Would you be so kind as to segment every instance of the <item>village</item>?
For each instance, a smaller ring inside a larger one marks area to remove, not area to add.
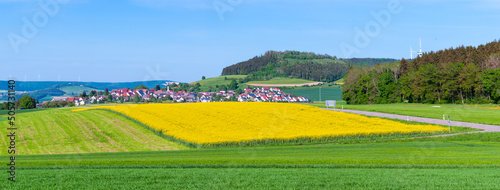
[[[309,102],[308,97],[296,97],[282,91],[278,88],[266,87],[259,88],[258,86],[253,88],[245,88],[241,94],[237,94],[234,90],[221,90],[217,92],[198,92],[200,93],[181,91],[175,92],[174,90],[136,89],[112,89],[108,95],[90,95],[87,97],[71,97],[67,96],[53,97],[52,102],[62,102],[62,101],[74,103],[74,106],[79,106],[89,104],[112,102],[158,102],[158,100],[162,100],[174,102],[185,102],[187,103],[200,102],[233,101],[246,102]],[[44,101],[41,105],[50,103],[50,101]]]

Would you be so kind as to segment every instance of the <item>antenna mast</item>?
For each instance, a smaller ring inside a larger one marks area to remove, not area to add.
[[[420,38],[420,49],[418,53],[418,56],[422,56],[423,55],[421,41],[421,36]]]

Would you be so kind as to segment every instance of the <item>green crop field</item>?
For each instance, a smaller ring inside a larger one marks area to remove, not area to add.
[[[88,188],[120,189],[137,187],[146,188],[229,188],[234,189],[259,188],[302,188],[306,189],[317,188],[369,188],[398,189],[407,188],[472,189],[499,189],[497,170],[500,166],[500,133],[478,133],[444,137],[400,140],[355,144],[339,144],[296,146],[221,148],[209,149],[170,151],[77,154],[43,155],[17,155],[17,183],[0,183],[0,189],[26,189],[35,186],[42,189],[51,188],[55,185],[63,189]],[[0,156],[1,160],[7,160],[8,156]],[[5,165],[2,169],[7,170]]]
[[[414,116],[438,119],[442,119],[444,115],[449,115],[451,120],[455,121],[459,121],[477,123],[496,125],[500,125],[500,109],[485,109],[499,106],[497,105],[467,105],[445,104],[410,104],[406,103],[394,104],[383,104],[361,105],[347,105],[344,100],[338,105],[344,105],[344,109],[380,112],[403,115]],[[313,105],[321,107],[325,107],[325,103],[318,103]]]
[[[210,86],[214,88],[215,88],[216,85],[222,86],[220,85],[229,85],[233,79],[239,81],[237,80],[242,79],[246,77],[248,75],[227,75],[223,76],[207,78],[205,80],[201,80],[194,82],[190,83],[190,85],[193,85],[197,83],[200,83],[202,92],[203,91],[208,91],[208,87]],[[225,79],[226,77],[227,79],[227,80]],[[241,85],[243,84],[238,84]]]
[[[320,96],[319,98],[320,89],[318,88],[300,88],[302,89],[283,90],[288,93],[293,93],[297,96],[301,96],[306,97],[313,101],[319,101]],[[321,88],[321,101],[330,100],[342,100],[342,92],[341,88]]]
[[[110,112],[103,111],[91,112],[70,112],[68,107],[60,109],[48,109],[40,111],[25,112],[25,113],[20,112],[16,113],[16,124],[19,136],[17,148],[21,154],[52,154],[75,153],[106,152],[140,151],[155,150],[183,149],[185,147],[162,138],[141,126],[123,117]],[[7,134],[7,121],[0,122],[2,134]],[[1,138],[2,145],[6,147],[9,139]],[[2,151],[0,155],[5,155],[8,151]]]
[[[284,78],[278,77],[276,78],[272,78],[271,80],[261,81],[250,81],[245,84],[299,84],[310,83],[317,82],[303,79],[295,78]]]
[[[344,79],[342,78],[336,81],[333,81],[335,82],[333,83],[342,84],[344,83]]]
[[[25,113],[40,111],[47,110],[49,109],[40,108],[36,108],[38,109],[20,109],[22,110],[16,109],[15,112],[16,114]],[[0,116],[4,116],[8,114],[9,110],[0,110]]]
[[[56,187],[60,189],[499,189],[498,176],[498,168],[477,169],[473,168],[439,169],[402,169],[338,168],[334,169],[326,168],[295,168],[291,169],[275,168],[194,168],[184,169],[174,168],[170,169],[154,168],[138,168],[134,169],[76,169],[58,170],[48,169],[26,170],[20,171],[21,175],[16,183],[6,183],[0,184],[1,189],[28,189],[36,187],[42,189],[50,189]]]

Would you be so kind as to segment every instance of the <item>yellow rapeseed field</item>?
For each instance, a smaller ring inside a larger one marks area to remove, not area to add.
[[[485,108],[483,109],[499,109],[500,111],[500,107],[487,107]]]
[[[411,125],[389,120],[377,118],[370,118],[360,115],[323,110],[316,107],[306,105],[289,103],[233,102],[222,102],[218,103],[195,103],[173,104],[149,104],[105,106],[74,110],[81,111],[92,109],[106,109],[121,113],[167,135],[190,143],[201,144],[213,144],[245,142],[271,139],[285,141],[302,138],[315,139],[344,136],[380,134],[409,133],[430,133],[448,130],[446,128],[434,125]]]

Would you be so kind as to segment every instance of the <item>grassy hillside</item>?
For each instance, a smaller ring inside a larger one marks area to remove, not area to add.
[[[86,112],[70,112],[70,108],[63,108],[61,109],[48,109],[39,111],[20,113],[16,114],[16,124],[19,128],[18,132],[19,136],[17,147],[21,154],[54,154],[77,153],[110,152],[139,151],[158,150],[167,150],[184,149],[185,147],[162,138],[141,126],[123,117],[113,113],[104,111]],[[2,121],[0,125],[2,128],[2,133],[7,134],[7,121]],[[2,138],[1,143],[6,148],[8,143],[7,138]],[[7,151],[1,151],[1,155],[7,154]]]
[[[338,80],[333,82],[334,83],[341,85],[345,84],[344,83],[344,79],[342,78]]]
[[[85,90],[88,93],[93,90],[99,90],[97,89],[88,87],[78,86],[65,86],[65,87],[58,88],[63,91],[69,96],[78,95],[84,92]]]
[[[270,79],[272,80],[258,81],[250,81],[245,84],[297,84],[312,83],[316,81],[314,81],[308,80],[296,78],[291,78],[278,77],[274,78]]]
[[[61,96],[71,96],[69,97],[77,96],[85,91],[88,93],[93,90],[99,90],[94,88],[83,86],[64,86],[56,89],[61,90],[66,94],[60,95]],[[38,100],[41,102],[46,101],[50,101],[52,100],[54,96],[52,95],[48,95]]]
[[[214,88],[215,88],[216,85],[222,86],[220,85],[229,85],[233,79],[239,81],[237,80],[242,79],[246,77],[248,75],[224,75],[226,76],[222,76],[207,78],[205,80],[201,80],[190,83],[190,85],[195,85],[196,83],[200,83],[202,92],[203,91],[208,91],[208,87],[210,86]],[[241,84],[239,85],[243,85],[245,84]],[[227,79],[227,80],[225,79],[226,77]]]
[[[79,154],[57,155],[25,155],[17,156],[19,173],[17,183],[0,183],[1,189],[27,189],[35,186],[42,189],[53,188],[55,184],[63,189],[84,188],[89,189],[97,187],[117,189],[134,187],[147,188],[230,188],[238,189],[253,188],[301,188],[305,189],[324,188],[360,188],[375,187],[385,189],[421,188],[460,189],[499,189],[497,172],[500,161],[500,133],[479,133],[445,137],[387,141],[374,143],[265,147],[228,148],[172,151],[138,152]],[[0,159],[7,160],[8,156],[0,156]],[[6,166],[1,166],[2,170],[7,170]]]

